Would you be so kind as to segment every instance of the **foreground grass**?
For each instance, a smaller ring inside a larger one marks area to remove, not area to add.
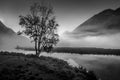
[[[16,53],[10,52],[12,53],[6,52],[0,52],[0,80],[97,80],[97,79],[95,75],[92,71],[88,71],[84,68],[83,67],[77,68],[73,67],[68,65],[68,63],[62,60],[49,57],[45,57],[41,56],[42,57],[37,57],[33,55],[27,55],[20,53]]]

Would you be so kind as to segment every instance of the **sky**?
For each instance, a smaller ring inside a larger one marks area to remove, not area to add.
[[[110,8],[114,9],[120,7],[120,0],[45,0],[50,2],[54,8],[56,19],[59,25],[60,25],[58,31],[59,34],[61,34],[66,31],[71,31],[77,27],[79,25],[89,18],[93,16],[95,14],[96,14],[105,9]],[[19,15],[25,15],[29,13],[28,11],[30,7],[34,2],[38,2],[38,3],[42,1],[40,0],[0,0],[0,20],[6,25],[11,28],[16,32],[20,30],[22,28],[19,25]]]
[[[99,36],[89,36],[82,38],[78,39],[74,39],[63,36],[62,34],[67,31],[72,31],[85,21],[94,15],[97,14],[102,11],[109,8],[114,9],[119,8],[120,6],[120,0],[45,0],[47,1],[51,3],[51,4],[54,8],[56,19],[59,25],[58,32],[60,36],[62,36],[60,41],[58,44],[58,46],[64,47],[90,47],[107,48],[120,48],[119,41],[120,43],[120,37],[119,39],[120,34],[118,32],[118,34],[106,36],[107,35]],[[8,27],[12,29],[16,32],[20,30],[21,30],[21,26],[19,24],[19,17],[20,15],[24,15],[24,16],[29,13],[30,6],[34,3],[36,2],[40,3],[42,1],[40,0],[0,0],[0,20]]]

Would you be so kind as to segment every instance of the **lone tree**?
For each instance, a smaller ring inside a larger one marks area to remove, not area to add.
[[[40,4],[34,3],[35,4],[31,6],[30,9],[30,13],[28,15],[24,16],[18,16],[20,17],[20,21],[19,23],[24,30],[20,33],[23,33],[28,36],[29,36],[29,38],[33,40],[31,41],[35,43],[35,45],[36,55],[39,56],[39,53],[40,55],[41,51],[50,52],[57,43],[59,40],[59,35],[57,33],[57,27],[59,26],[56,22],[55,15],[54,17],[53,7],[49,5],[44,4]]]

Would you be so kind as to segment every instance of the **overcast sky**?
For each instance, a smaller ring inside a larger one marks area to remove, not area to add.
[[[101,11],[105,9],[110,8],[114,9],[120,7],[120,0],[47,0],[50,1],[54,8],[56,13],[55,14],[58,22],[60,26],[59,29],[59,33],[61,33],[65,31],[70,31],[74,29],[83,22],[95,14],[96,14]],[[19,17],[18,16],[22,14],[23,15],[25,15],[27,12],[28,14],[29,6],[35,2],[40,2],[40,0],[0,0],[0,20],[4,22],[4,24],[5,24],[9,27],[13,29],[13,30],[17,32],[20,28],[19,24],[18,26],[19,21]]]

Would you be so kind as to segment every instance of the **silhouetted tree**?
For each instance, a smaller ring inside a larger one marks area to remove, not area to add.
[[[31,40],[32,38],[32,42],[35,42],[35,46],[36,54],[38,57],[42,50],[43,51],[50,52],[55,45],[56,45],[59,40],[59,35],[58,37],[57,31],[58,23],[57,25],[55,17],[54,15],[53,8],[52,6],[41,3],[42,4],[33,3],[35,4],[31,6],[30,9],[30,14],[29,14],[25,16],[20,16],[20,20],[19,24],[25,29],[21,32],[23,33],[30,37]],[[20,35],[20,32],[19,33]]]

